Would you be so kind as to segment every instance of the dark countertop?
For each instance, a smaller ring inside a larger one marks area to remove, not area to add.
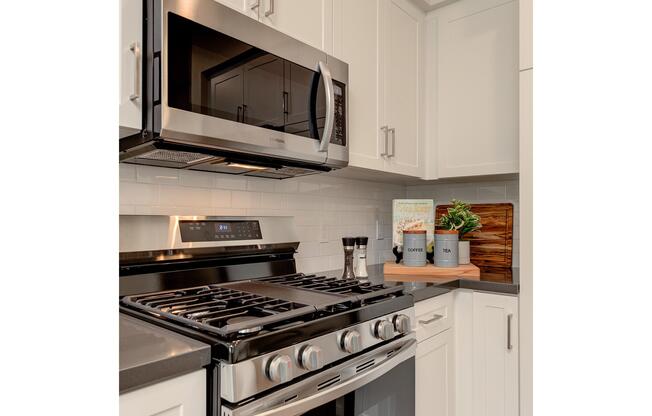
[[[383,273],[383,264],[378,264],[369,266],[368,267],[369,280],[375,284],[382,283],[388,286],[404,285],[404,293],[408,293],[413,296],[416,302],[443,294],[459,288],[505,294],[518,294],[519,290],[519,272],[518,268],[505,269],[501,268],[481,268],[481,275],[479,279],[456,278],[443,278],[437,282],[421,283],[423,282],[403,282],[385,281]],[[325,272],[324,275],[328,276],[341,277],[342,269]]]
[[[119,333],[120,343],[119,366],[119,390],[121,394],[172,377],[200,369],[210,363],[210,346],[128,315],[120,313]]]

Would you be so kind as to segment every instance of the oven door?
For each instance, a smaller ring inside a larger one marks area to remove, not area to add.
[[[415,412],[415,359],[416,341],[412,333],[319,373],[242,405],[222,404],[220,416],[247,416],[251,415],[266,416],[318,415],[343,416],[413,416]]]
[[[252,154],[322,164],[333,158],[349,160],[346,139],[346,84],[348,80],[348,65],[213,0],[163,0],[160,15],[162,31],[161,75],[161,124],[160,137],[167,142],[211,148],[244,154]]]

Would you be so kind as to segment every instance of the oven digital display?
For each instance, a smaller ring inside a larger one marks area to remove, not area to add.
[[[201,221],[187,220],[181,220],[179,224],[181,239],[184,242],[230,241],[245,240],[262,239],[261,231],[259,221],[245,221],[241,220],[225,221],[217,221],[205,220]]]

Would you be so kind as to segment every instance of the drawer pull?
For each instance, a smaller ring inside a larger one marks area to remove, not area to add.
[[[421,324],[429,324],[434,322],[444,317],[443,315],[435,314],[434,314],[432,318],[427,320],[419,320],[418,322]]]

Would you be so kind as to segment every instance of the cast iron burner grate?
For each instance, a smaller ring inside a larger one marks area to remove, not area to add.
[[[233,289],[219,285],[210,285],[191,288],[124,297],[122,300],[123,304],[180,322],[221,335],[238,334],[249,334],[257,332],[266,324],[277,323],[300,316],[312,314],[315,310],[312,306]]]
[[[273,277],[259,279],[260,281],[320,292],[330,293],[355,297],[361,304],[368,304],[394,297],[400,292],[402,292],[402,287],[396,287],[388,288],[381,284],[373,284],[366,280],[350,279],[344,279],[333,277],[318,276],[318,275],[293,274],[288,275]]]

